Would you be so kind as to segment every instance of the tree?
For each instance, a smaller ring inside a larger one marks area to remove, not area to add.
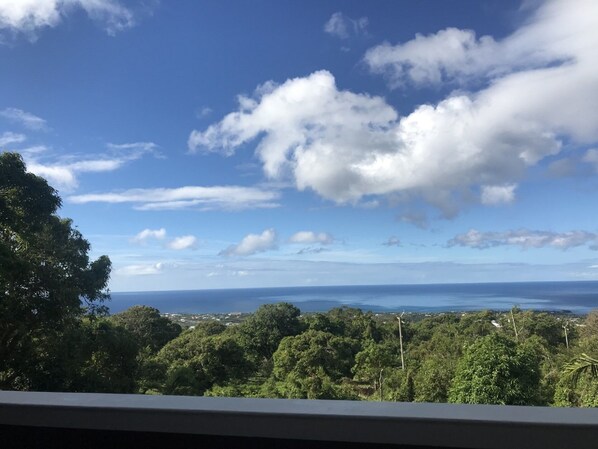
[[[277,349],[279,344],[284,337],[297,335],[301,330],[302,327],[299,321],[300,310],[291,304],[282,302],[284,303],[268,304],[260,306],[257,311],[241,324],[239,331],[242,344],[253,354],[262,359],[270,359]]]
[[[109,258],[104,255],[91,262],[88,256],[90,245],[74,227],[71,220],[58,217],[56,213],[61,204],[59,195],[44,179],[27,172],[22,157],[13,153],[2,153],[0,157],[0,388],[28,389],[32,384],[30,378],[35,362],[33,355],[38,348],[46,345],[49,352],[53,349],[48,343],[57,333],[76,322],[84,314],[101,314],[107,312],[103,302],[108,299],[107,286],[111,265]]]
[[[582,375],[588,374],[591,378],[598,379],[598,359],[592,357],[584,353],[581,354],[572,361],[566,365],[564,371],[566,376],[571,378],[574,385],[576,385]]]
[[[373,388],[375,394],[380,400],[384,400],[384,390],[385,376],[389,370],[396,369],[401,366],[400,355],[400,348],[396,341],[388,340],[381,343],[368,342],[365,346],[355,357],[355,364],[352,370],[357,381],[364,382]]]
[[[131,333],[124,328],[113,324],[108,320],[104,318],[93,320],[85,320],[82,325],[84,339],[81,343],[83,355],[80,370],[81,374],[77,382],[73,384],[73,391],[116,393],[132,393],[136,392],[135,378],[138,368],[137,356],[139,348]]]
[[[320,331],[309,330],[297,336],[284,338],[274,356],[274,376],[280,383],[280,388],[284,397],[293,398],[324,399],[341,399],[346,395],[346,391],[339,385],[339,381],[350,376],[358,346],[358,341],[349,338],[336,336],[332,334]]]
[[[580,334],[582,338],[588,339],[593,337],[598,338],[598,310],[593,310],[587,315],[580,330]]]
[[[178,336],[181,332],[181,327],[167,318],[160,316],[159,310],[148,306],[134,306],[118,314],[112,316],[110,320],[117,325],[123,327],[133,335],[141,348],[149,347],[152,352],[156,352],[168,342]]]
[[[445,321],[436,325],[427,340],[416,346],[412,347],[410,357],[412,361],[411,365],[417,368],[414,375],[416,390],[415,400],[422,402],[446,402],[452,381],[458,362],[462,355],[465,338],[461,333],[458,324]]]
[[[360,309],[343,306],[343,307],[334,308],[328,312],[328,317],[335,328],[340,332],[336,334],[343,336],[359,340],[372,340],[378,342],[381,338],[381,331],[374,320],[372,312],[363,313]]]
[[[175,339],[166,344],[159,352],[155,361],[168,367],[170,377],[175,367],[184,366],[190,369],[194,376],[193,390],[201,393],[215,384],[224,385],[232,381],[238,381],[244,379],[250,374],[253,367],[241,346],[236,339],[225,334],[206,336],[194,330],[185,332]]]
[[[522,341],[535,335],[541,338],[546,342],[546,346],[555,347],[566,344],[563,327],[563,323],[555,316],[547,313],[541,313],[529,310],[523,311],[515,306],[506,317],[503,317],[503,331],[510,335],[515,336],[518,341]]]
[[[536,405],[539,401],[540,373],[538,357],[531,348],[523,345],[518,345],[510,339],[498,334],[492,334],[478,340],[468,348],[458,365],[452,387],[449,394],[449,402],[484,404],[517,405]]]

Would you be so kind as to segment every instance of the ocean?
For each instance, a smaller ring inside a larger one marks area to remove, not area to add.
[[[375,312],[394,312],[399,311],[420,312],[462,311],[487,309],[506,310],[514,306],[524,309],[559,311],[568,311],[579,314],[584,314],[593,309],[598,309],[598,281],[577,282],[536,282],[457,284],[395,285],[327,286],[198,290],[174,291],[116,292],[111,294],[112,300],[107,303],[111,313],[117,313],[135,305],[146,305],[154,307],[165,313],[209,313],[254,312],[260,305],[285,301],[294,304],[304,312],[319,312],[345,305]]]

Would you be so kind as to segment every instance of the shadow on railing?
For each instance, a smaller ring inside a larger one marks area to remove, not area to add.
[[[218,448],[384,448],[389,447],[470,448],[491,449],[498,448],[555,449],[570,448],[577,449],[598,448],[598,409],[583,409],[410,403],[253,399],[66,393],[12,392],[4,391],[0,393],[0,447],[83,448]]]

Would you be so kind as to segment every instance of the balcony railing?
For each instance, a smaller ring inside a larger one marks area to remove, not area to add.
[[[481,448],[572,449],[598,448],[598,409],[576,409],[533,407],[374,402],[251,399],[101,394],[23,392],[2,391],[0,395],[0,447],[81,448],[101,447],[105,449],[118,447],[139,448],[161,447],[166,448],[188,447],[291,448],[325,447],[334,448],[381,448],[388,447]]]

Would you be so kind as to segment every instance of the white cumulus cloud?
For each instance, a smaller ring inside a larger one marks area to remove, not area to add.
[[[557,65],[571,65],[570,69],[580,69],[579,64],[585,65],[592,55],[597,36],[596,26],[598,6],[593,0],[550,0],[537,3],[537,7],[518,30],[501,40],[496,40],[491,36],[477,37],[475,31],[452,28],[448,28],[426,36],[418,34],[412,40],[394,45],[385,43],[370,49],[365,55],[364,60],[373,73],[385,73],[392,87],[398,87],[410,83],[420,86],[447,82],[464,83],[481,78],[490,79],[500,79],[514,72],[522,72]]]
[[[174,250],[182,250],[186,249],[195,248],[197,242],[197,238],[192,235],[184,235],[186,236],[177,237],[175,238],[167,244],[167,248]]]
[[[305,231],[301,231],[292,235],[289,239],[289,243],[309,244],[313,244],[317,243],[325,245],[331,244],[334,240],[333,236],[328,233],[322,232]]]
[[[240,96],[238,109],[206,129],[193,131],[189,138],[190,151],[218,151],[229,156],[242,145],[257,140],[256,153],[267,176],[273,179],[292,179],[299,190],[311,189],[323,197],[339,203],[357,203],[365,197],[401,194],[409,199],[418,198],[439,209],[444,217],[453,217],[463,205],[471,203],[482,191],[482,200],[494,204],[512,200],[510,186],[522,182],[529,168],[548,156],[560,154],[565,139],[571,146],[598,143],[598,59],[594,56],[598,43],[598,2],[591,0],[555,0],[542,3],[519,29],[503,40],[484,37],[477,39],[471,31],[450,29],[431,36],[421,36],[396,48],[399,54],[397,63],[388,64],[378,55],[378,66],[392,72],[398,83],[435,84],[439,82],[465,83],[472,78],[484,87],[477,91],[456,91],[435,104],[423,104],[402,118],[383,98],[338,89],[332,73],[321,71],[277,85],[270,82],[258,89],[252,97]]]
[[[163,240],[166,236],[166,232],[165,228],[162,228],[154,230],[146,228],[137,234],[133,237],[132,241],[136,243],[146,243],[148,240],[153,239]]]
[[[240,243],[232,245],[220,252],[220,255],[230,256],[232,255],[243,256],[247,256],[277,248],[277,235],[274,229],[266,229],[260,234],[249,234],[242,239]]]
[[[544,231],[521,229],[502,232],[482,232],[471,228],[467,233],[457,235],[446,243],[448,247],[459,246],[481,249],[485,249],[500,246],[515,246],[524,249],[550,247],[565,250],[570,248],[588,245],[590,249],[598,249],[598,234],[590,232],[577,230],[559,233],[550,231]]]
[[[0,0],[0,28],[16,34],[22,33],[32,40],[36,39],[38,31],[44,28],[55,27],[70,13],[78,9],[83,11],[93,20],[101,24],[110,36],[135,25],[135,18],[133,12],[117,0]]]

